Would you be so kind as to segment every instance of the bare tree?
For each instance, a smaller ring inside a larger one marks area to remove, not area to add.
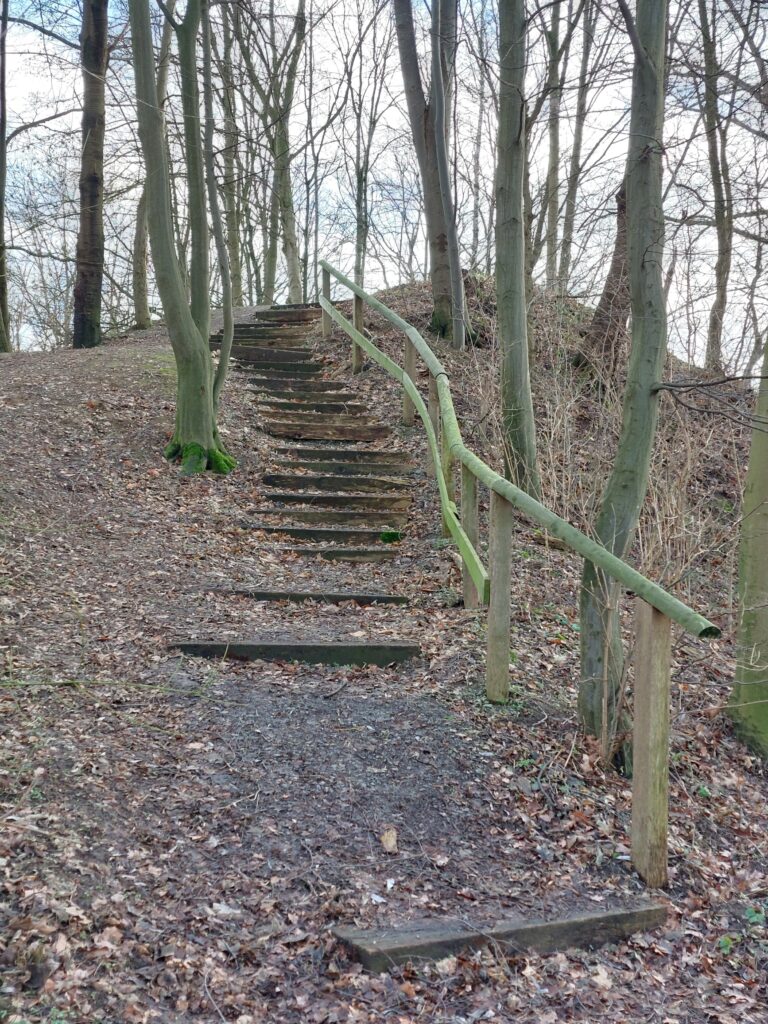
[[[537,496],[540,490],[536,451],[535,428],[528,367],[527,309],[525,273],[525,230],[523,200],[526,154],[524,84],[526,60],[525,0],[510,0],[501,5],[499,41],[499,127],[497,177],[496,269],[498,322],[502,358],[501,381],[502,413],[506,461],[510,478],[523,489]]]
[[[104,256],[104,234],[103,215],[104,181],[105,80],[109,58],[109,35],[108,0],[84,0],[81,36],[81,58],[83,79],[82,150],[80,181],[80,225],[77,248],[77,272],[74,296],[73,342],[74,348],[89,348],[101,343],[101,309]]]
[[[662,200],[662,138],[664,98],[665,35],[667,20],[667,0],[637,0],[636,21],[632,16],[625,0],[618,0],[635,55],[629,147],[626,176],[628,259],[632,316],[632,345],[624,399],[621,434],[612,473],[604,491],[594,534],[615,556],[623,557],[631,544],[647,488],[651,452],[656,430],[659,396],[657,385],[661,377],[666,349],[666,306],[662,275],[664,220]],[[579,706],[582,723],[591,734],[602,738],[607,757],[618,718],[623,662],[617,612],[608,579],[592,563],[586,562],[582,577],[581,602],[581,679]]]

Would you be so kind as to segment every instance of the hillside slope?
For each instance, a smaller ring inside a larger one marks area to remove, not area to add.
[[[32,1021],[341,1021],[645,1021],[762,1021],[766,966],[764,869],[768,780],[715,711],[727,694],[730,646],[675,640],[670,911],[668,929],[592,953],[502,957],[485,952],[380,978],[363,975],[332,941],[335,923],[384,923],[409,917],[532,912],[640,893],[627,860],[630,793],[625,780],[601,770],[593,746],[580,737],[575,717],[578,635],[575,614],[579,564],[521,521],[517,535],[513,595],[513,701],[495,710],[482,701],[483,617],[458,605],[459,571],[440,535],[433,484],[423,475],[402,559],[369,572],[371,587],[399,586],[413,601],[408,618],[389,608],[269,606],[228,597],[210,587],[263,580],[339,586],[339,569],[287,558],[245,526],[259,500],[272,442],[259,429],[245,375],[234,373],[225,397],[223,434],[240,464],[230,478],[183,479],[160,455],[173,420],[173,364],[161,330],[91,351],[3,359],[0,461],[3,676],[0,682],[0,961],[3,967],[0,1019]],[[225,636],[286,631],[320,638],[341,627],[355,635],[406,634],[422,643],[423,659],[401,668],[347,670],[287,665],[204,663],[169,652],[169,639],[218,631]],[[468,441],[494,457],[490,390],[495,356],[484,349],[457,356],[440,349],[449,364]],[[597,397],[587,384],[566,418],[571,447],[549,457],[566,472],[575,455],[581,495],[589,475]],[[367,366],[357,382],[364,398],[424,467],[424,435],[397,427],[399,395],[384,373]],[[722,596],[727,559],[713,572],[714,554],[695,564],[687,585]],[[341,368],[348,346],[339,338],[317,348]],[[394,823],[401,852],[387,855],[378,837]],[[537,407],[557,410],[544,376],[538,376]],[[418,321],[418,295],[405,291],[401,305]],[[394,354],[401,340],[382,331],[382,343]]]

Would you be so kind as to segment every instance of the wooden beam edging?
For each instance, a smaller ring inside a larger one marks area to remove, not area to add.
[[[428,408],[415,384],[402,368],[382,352],[362,334],[334,307],[321,298],[320,303],[324,311],[341,327],[354,343],[369,354],[378,364],[403,385],[404,390],[418,413],[424,425],[433,461],[440,497],[443,519],[458,548],[468,572],[476,588],[481,602],[487,606],[490,596],[490,578],[481,560],[459,520],[455,503],[450,498],[441,460],[441,448],[430,417]]]
[[[704,638],[717,638],[720,634],[720,628],[611,553],[602,545],[573,526],[496,472],[471,451],[465,447],[453,404],[448,375],[438,358],[416,329],[322,259],[319,264],[351,291],[405,333],[424,360],[436,382],[444,431],[451,453],[482,482],[579,554],[592,562],[691,634]],[[355,339],[372,357],[398,380],[403,382],[403,370],[361,335]],[[349,335],[351,326],[342,316],[340,321],[335,315],[336,311],[328,302],[328,311]],[[321,298],[321,305],[326,310],[326,305]]]

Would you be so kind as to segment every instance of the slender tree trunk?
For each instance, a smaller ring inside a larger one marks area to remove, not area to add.
[[[81,61],[83,76],[83,100],[81,166],[79,183],[80,219],[76,253],[76,278],[74,290],[73,345],[76,349],[93,347],[101,344],[101,294],[104,269],[103,180],[105,121],[105,79],[109,57],[108,38],[108,0],[84,0],[81,36]]]
[[[140,330],[147,329],[151,326],[151,316],[149,306],[149,293],[147,273],[149,252],[148,247],[147,204],[147,186],[145,181],[143,185],[137,209],[132,258],[132,287],[135,327]],[[163,24],[157,74],[157,91],[160,108],[164,107],[167,94],[167,84],[173,29],[171,21],[166,19]],[[166,6],[170,16],[174,16],[175,0],[169,0]]]
[[[290,146],[287,122],[282,117],[275,126],[275,172],[283,247],[288,283],[288,303],[302,303],[302,287],[299,248],[297,237],[293,190],[291,178],[291,161]]]
[[[6,48],[9,12],[9,0],[2,0],[0,11],[0,354],[12,351],[8,302],[7,257],[5,239],[6,191],[7,169],[7,65]]]
[[[478,269],[480,256],[479,250],[480,234],[480,190],[483,132],[483,124],[485,113],[485,75],[481,75],[478,102],[478,112],[473,145],[472,176],[472,193],[473,201],[471,245],[470,250],[470,265],[473,270]],[[481,58],[485,60],[484,31],[484,22],[481,28],[480,52]]]
[[[596,538],[618,557],[624,557],[631,545],[647,489],[649,467],[658,414],[658,392],[655,387],[661,377],[666,350],[666,314],[662,275],[664,236],[662,185],[665,38],[667,15],[667,0],[637,0],[636,24],[632,19],[625,0],[619,0],[635,49],[627,178],[628,259],[632,315],[632,343],[623,408],[622,429],[613,470],[605,490],[595,528]],[[617,724],[623,667],[618,617],[612,605],[609,581],[591,562],[584,565],[581,593],[581,679],[579,702],[580,719],[588,732],[605,740],[608,747]]]
[[[149,307],[149,295],[147,270],[149,251],[149,240],[147,218],[147,192],[145,183],[143,187],[137,208],[132,255],[132,294],[134,310],[134,325],[137,330],[147,330],[151,325],[151,315]]]
[[[560,27],[562,0],[555,0],[552,9],[550,26],[546,34],[549,55],[547,80],[549,97],[548,130],[549,147],[546,186],[546,278],[547,288],[555,290],[557,283],[558,226],[559,222],[560,118],[561,100],[559,59],[560,41]]]
[[[513,482],[536,497],[540,491],[536,451],[535,426],[529,379],[525,266],[524,186],[526,154],[524,83],[526,54],[525,0],[508,0],[500,5],[499,30],[499,55],[500,65],[498,159],[496,181],[496,269],[498,325],[502,356],[501,377],[502,414],[507,472]]]
[[[738,633],[736,674],[729,710],[737,731],[744,741],[764,759],[768,759],[768,544],[768,434],[764,425],[768,422],[768,345],[763,358],[762,375],[755,409],[749,463],[744,492],[739,560],[739,592],[740,620]]]
[[[239,216],[237,160],[238,152],[237,101],[232,69],[232,35],[228,12],[225,6],[222,10],[223,16],[223,34],[224,44],[221,64],[222,92],[222,101],[224,113],[223,187],[227,250],[231,275],[232,305],[238,308],[243,306],[242,268]]]
[[[451,279],[447,232],[438,171],[435,138],[434,110],[432,104],[427,102],[420,75],[413,20],[411,0],[393,0],[399,54],[411,132],[421,176],[429,254],[429,262],[433,301],[432,329],[441,336],[450,334],[452,319]]]
[[[583,18],[583,37],[573,139],[566,193],[559,272],[558,276],[561,291],[566,295],[568,291],[572,258],[577,198],[581,172],[581,158],[589,92],[589,67],[596,21],[597,5],[591,0],[587,0]]]
[[[214,414],[218,411],[219,398],[228,373],[234,330],[233,307],[233,288],[227,244],[216,179],[214,147],[215,141],[214,101],[213,96],[211,31],[209,11],[209,0],[202,0],[201,13],[203,53],[204,133],[204,156],[206,187],[217,259],[222,288],[223,331],[218,363],[213,382],[213,398]]]
[[[163,114],[158,99],[148,0],[129,0],[129,8],[139,130],[147,177],[153,183],[148,192],[148,222],[153,263],[170,339],[177,366],[177,409],[174,435],[166,450],[167,458],[181,458],[183,472],[187,474],[202,472],[207,468],[228,473],[235,461],[223,451],[217,429],[214,390],[213,366],[208,343],[208,312],[201,307],[209,301],[207,279],[202,300],[193,296],[194,310],[188,304],[185,283],[178,260],[171,206],[171,193]],[[187,130],[185,141],[197,151],[185,153],[189,180],[193,188],[203,163],[199,113],[193,109],[198,94],[195,74],[194,94],[185,98],[185,120],[192,117],[198,131]],[[200,14],[200,0],[189,0],[185,17],[186,39],[179,49],[188,65],[182,69],[186,87],[190,87],[190,65],[196,67],[196,32]],[[192,218],[193,250],[201,247],[199,215]],[[198,254],[195,283],[200,284],[201,261]],[[204,230],[207,245],[207,223]]]
[[[459,350],[463,349],[465,344],[465,308],[463,280],[453,198],[453,188],[450,175],[447,141],[446,114],[446,89],[443,78],[441,43],[442,34],[441,11],[442,3],[436,0],[432,5],[432,103],[434,122],[435,144],[439,185],[445,223],[451,286],[451,308],[452,322],[451,339],[452,347]]]
[[[617,214],[616,219],[616,233],[612,258],[600,298],[585,336],[584,350],[586,357],[610,375],[616,371],[626,336],[627,323],[631,310],[630,286],[628,264],[627,181],[625,177],[616,195]]]
[[[200,101],[197,70],[197,36],[200,22],[201,0],[189,0],[184,17],[177,30],[178,55],[181,86],[188,201],[188,217],[190,233],[190,309],[201,336],[207,340],[210,332],[210,251],[208,218],[200,110]]]
[[[277,173],[275,168],[272,179],[272,188],[269,195],[269,213],[266,228],[266,237],[264,275],[264,303],[270,305],[274,304],[276,284],[280,213],[278,190]]]
[[[718,68],[715,41],[710,27],[706,0],[699,0],[699,8],[704,58],[704,117],[707,139],[708,155],[714,200],[714,216],[717,239],[717,257],[715,271],[715,298],[710,312],[705,363],[706,368],[717,373],[722,372],[722,334],[728,296],[728,285],[731,267],[733,234],[732,229],[732,212],[728,184],[728,167],[725,147],[721,145],[721,120],[718,108]]]

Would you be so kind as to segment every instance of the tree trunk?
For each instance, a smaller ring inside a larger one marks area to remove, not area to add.
[[[558,227],[559,217],[560,121],[561,99],[559,58],[560,44],[560,24],[562,0],[555,0],[552,7],[550,27],[546,33],[548,52],[548,74],[547,81],[549,97],[548,128],[549,147],[546,186],[546,278],[547,288],[555,290],[557,283]]]
[[[169,459],[180,458],[184,474],[199,473],[209,468],[217,472],[229,472],[235,461],[223,451],[217,431],[213,384],[213,365],[208,345],[207,316],[198,297],[194,311],[188,306],[185,283],[178,260],[172,214],[164,119],[158,100],[148,0],[129,0],[129,8],[139,130],[147,178],[153,183],[148,192],[148,218],[151,252],[167,327],[177,366],[177,403],[175,431],[165,453]],[[188,33],[184,50],[186,60],[196,66],[196,30],[200,14],[200,0],[189,0],[185,20]],[[198,111],[194,120],[199,132],[187,131],[186,142],[198,151],[194,154],[185,152],[189,180],[193,182],[196,171],[203,164]],[[199,218],[193,221],[193,250],[201,245]],[[191,97],[185,103],[185,119],[193,114]],[[208,283],[206,279],[203,298],[208,303]],[[189,86],[189,69],[183,69]],[[195,81],[194,101],[198,97]],[[200,266],[198,261],[197,272],[199,284]]]
[[[587,359],[594,362],[609,375],[613,375],[619,364],[619,359],[626,336],[627,323],[631,310],[630,286],[628,269],[627,178],[625,177],[616,195],[616,233],[612,258],[601,296],[585,335],[584,350]]]
[[[450,176],[447,141],[446,112],[446,89],[443,79],[441,43],[442,35],[441,11],[442,1],[432,3],[432,73],[431,106],[433,110],[436,159],[440,192],[443,209],[448,254],[451,292],[451,314],[452,318],[451,341],[453,349],[462,350],[465,344],[465,311],[464,290],[457,229],[455,219],[452,182]]]
[[[581,159],[589,89],[589,66],[597,14],[597,5],[591,0],[587,0],[584,11],[584,27],[573,141],[566,192],[559,273],[559,285],[563,294],[567,294],[569,285],[578,190],[581,171]]]
[[[714,25],[710,28],[706,0],[699,0],[699,8],[704,58],[704,96],[703,111],[707,138],[708,156],[714,200],[714,216],[717,240],[717,255],[715,271],[715,298],[710,312],[705,360],[706,368],[716,373],[722,373],[722,336],[728,296],[728,285],[731,267],[733,234],[728,168],[723,135],[723,129],[718,107],[718,69],[716,47],[713,33]]]
[[[151,316],[149,308],[149,292],[147,275],[148,261],[147,187],[145,182],[143,186],[137,209],[132,258],[132,286],[135,328],[141,330],[151,327]],[[164,107],[167,94],[167,81],[173,30],[171,22],[167,18],[163,25],[157,74],[157,91],[160,108]],[[169,0],[166,6],[172,18],[175,8],[175,0]]]
[[[264,260],[264,303],[270,305],[274,304],[276,285],[278,249],[279,237],[280,209],[279,202],[276,168],[273,173],[271,190],[269,194],[269,213],[266,228],[266,242]]]
[[[101,293],[104,269],[103,176],[105,121],[105,79],[109,57],[108,40],[108,0],[84,0],[81,36],[81,61],[83,76],[83,100],[81,166],[79,184],[80,218],[76,252],[76,280],[74,290],[73,345],[75,349],[95,347],[101,343]]]
[[[301,269],[297,236],[291,172],[291,157],[287,122],[282,117],[275,126],[275,148],[274,152],[277,192],[283,247],[288,283],[288,302],[292,304],[302,302],[302,290]]]
[[[615,463],[603,497],[594,532],[597,539],[614,554],[622,559],[631,545],[647,489],[648,473],[658,414],[658,392],[655,387],[661,377],[666,350],[666,314],[662,275],[664,224],[662,197],[662,132],[663,126],[665,35],[667,15],[666,0],[637,0],[636,26],[624,1],[620,3],[635,49],[629,148],[626,177],[628,257],[632,320],[632,344],[623,409],[622,427]],[[623,669],[618,617],[612,605],[609,583],[591,562],[584,563],[581,591],[581,676],[579,710],[582,724],[590,734],[603,738],[606,758],[611,751],[618,717]]]
[[[498,159],[496,182],[496,269],[498,325],[502,356],[501,377],[502,414],[507,472],[511,480],[529,493],[538,496],[540,489],[536,452],[535,427],[529,380],[525,267],[524,185],[526,157],[524,82],[526,57],[525,0],[509,0],[500,6],[499,31],[499,53],[500,65]]]
[[[227,251],[231,276],[232,306],[239,308],[243,306],[242,267],[239,218],[237,161],[238,143],[236,94],[232,70],[232,35],[228,12],[226,6],[222,8],[224,45],[221,67],[222,91],[222,102],[224,110],[223,188]]]
[[[12,351],[8,305],[7,259],[5,240],[6,182],[7,178],[7,68],[6,47],[9,11],[9,0],[2,0],[0,11],[0,354]]]
[[[421,177],[429,252],[430,271],[433,301],[432,329],[443,337],[450,333],[452,320],[451,280],[446,221],[440,188],[435,141],[434,108],[427,101],[422,84],[415,38],[411,0],[393,0],[399,54],[411,132]]]
[[[190,267],[189,280],[191,313],[200,334],[207,342],[210,331],[210,249],[205,177],[200,116],[200,101],[197,68],[197,40],[201,9],[201,0],[189,0],[185,15],[176,32],[181,86],[188,204],[188,217],[190,236]]]
[[[749,464],[745,484],[739,558],[739,595],[740,617],[738,634],[736,675],[729,710],[737,732],[746,743],[763,758],[768,758],[768,547],[765,540],[768,535],[768,434],[764,426],[768,421],[768,347],[766,347],[762,367],[762,374],[754,416]]]
[[[149,308],[149,296],[147,270],[148,258],[147,190],[144,184],[137,208],[132,257],[132,294],[134,310],[134,325],[137,330],[147,330],[151,325],[151,316]]]

